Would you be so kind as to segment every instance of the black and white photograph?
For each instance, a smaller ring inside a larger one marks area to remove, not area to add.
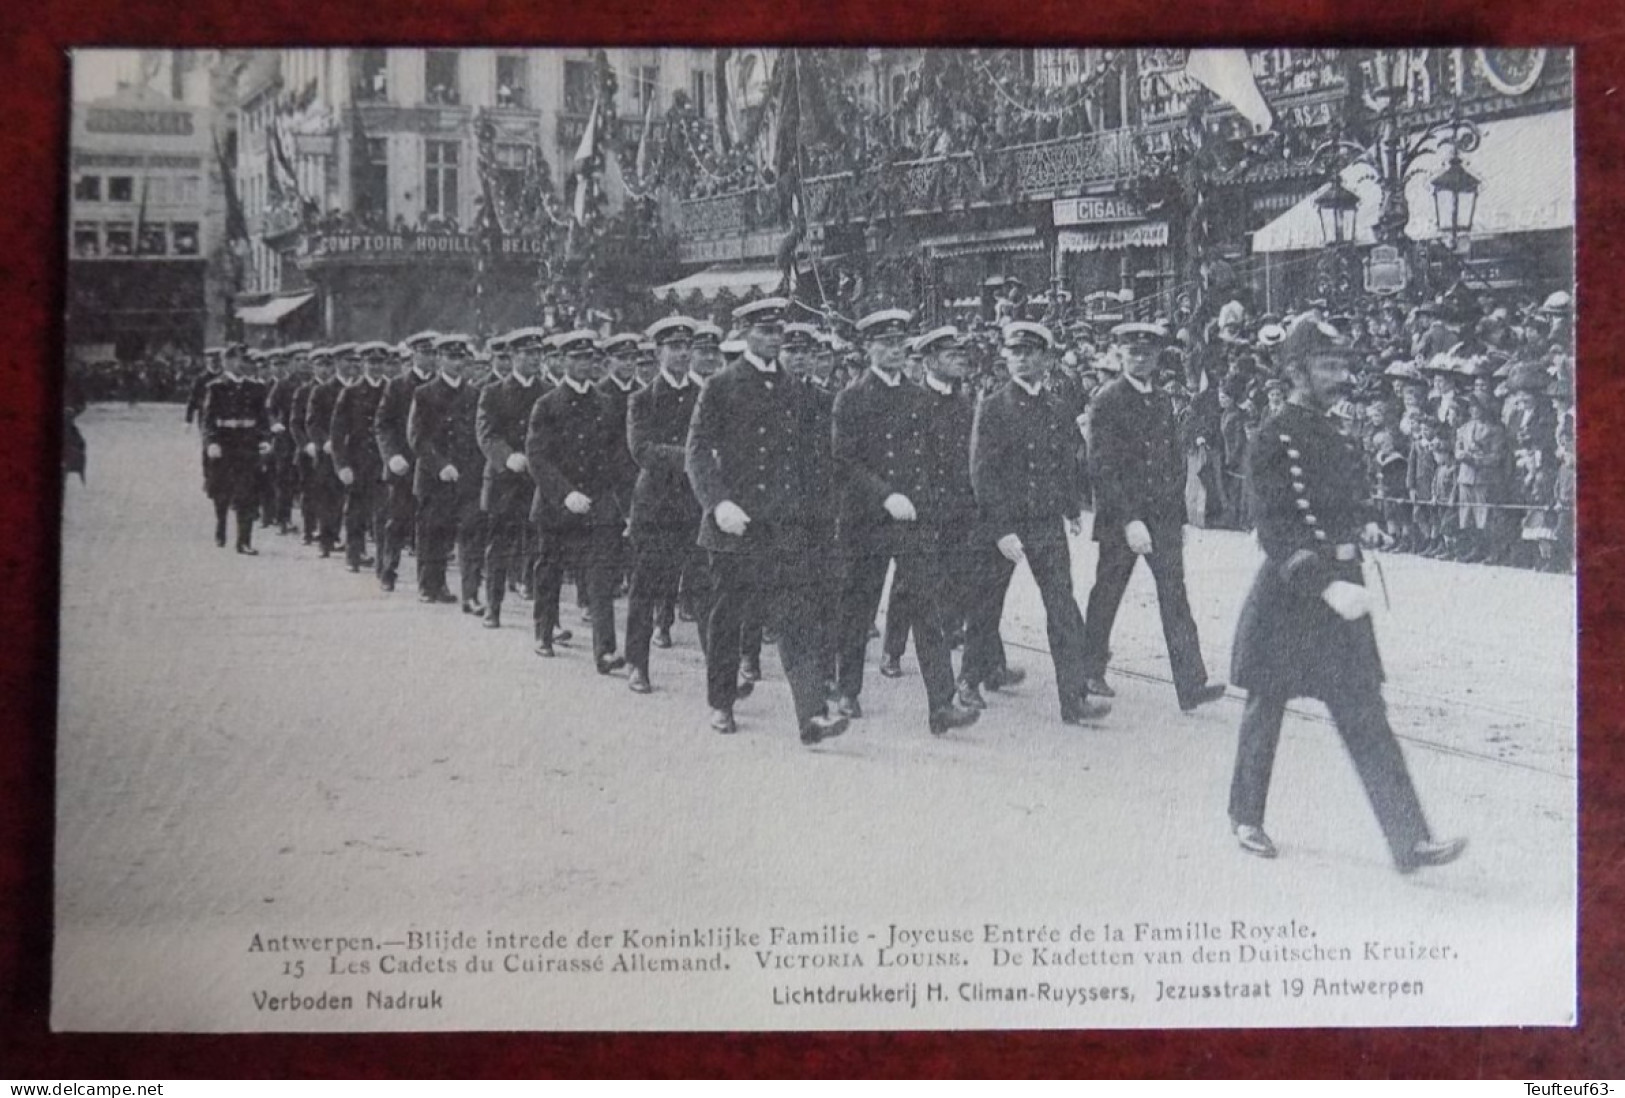
[[[864,1030],[1568,1026],[1577,1025],[1576,349],[1574,51],[1563,48],[557,48],[76,49],[64,172],[63,435],[52,1026],[59,1031]]]

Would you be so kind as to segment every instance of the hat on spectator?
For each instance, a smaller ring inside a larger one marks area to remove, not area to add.
[[[1539,312],[1550,314],[1566,314],[1572,310],[1572,298],[1567,292],[1558,291],[1549,295],[1540,307]]]
[[[1311,315],[1307,315],[1297,319],[1286,333],[1284,340],[1280,344],[1279,354],[1284,362],[1304,363],[1311,357],[1334,356],[1353,359],[1358,353],[1349,345],[1346,335],[1331,325]]]

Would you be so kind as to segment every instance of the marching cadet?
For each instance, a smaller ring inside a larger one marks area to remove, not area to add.
[[[292,530],[292,508],[299,491],[297,448],[290,427],[293,393],[305,379],[308,369],[306,357],[312,349],[311,343],[299,342],[284,348],[284,365],[267,394],[267,408],[273,444],[271,459],[272,508],[270,516],[277,526],[279,534],[287,535]]]
[[[448,590],[447,570],[454,546],[459,560],[463,613],[484,615],[477,598],[484,544],[478,519],[484,460],[476,441],[477,404],[480,391],[464,375],[475,357],[473,343],[466,335],[440,335],[433,344],[438,375],[415,389],[407,421],[407,441],[417,459],[413,485],[418,504],[416,533],[419,600],[426,603],[454,603],[460,600]]]
[[[185,422],[188,426],[200,415],[203,401],[208,386],[222,375],[225,349],[220,347],[209,347],[204,350],[204,370],[194,378],[185,409]]]
[[[492,629],[500,628],[502,607],[511,574],[525,568],[524,537],[535,488],[525,450],[527,428],[535,402],[544,394],[539,380],[540,348],[546,334],[539,328],[522,328],[502,337],[501,343],[512,363],[508,379],[485,388],[478,401],[476,424],[477,443],[485,458],[482,502],[490,528],[485,567],[486,579],[485,627]]]
[[[535,596],[537,655],[554,657],[553,641],[558,625],[559,590],[567,567],[584,588],[592,624],[594,662],[600,675],[625,667],[625,659],[615,654],[617,646],[612,593],[625,518],[620,502],[624,472],[620,460],[626,448],[625,418],[618,419],[609,397],[594,386],[603,362],[596,333],[587,328],[570,332],[557,342],[566,364],[562,384],[536,401],[527,427],[525,449],[535,487],[531,517],[538,528],[540,551]]]
[[[506,381],[512,374],[512,349],[506,337],[502,335],[493,335],[486,340],[486,358],[488,362],[489,375],[488,384],[495,385]]]
[[[990,547],[976,537],[976,502],[970,478],[970,440],[976,404],[963,388],[970,372],[969,345],[957,328],[949,324],[918,336],[914,345],[922,358],[928,429],[936,440],[936,464],[932,476],[944,496],[938,530],[936,574],[945,632],[952,647],[952,634],[963,634],[978,576],[983,572]],[[896,677],[912,619],[911,591],[895,578],[885,624],[881,672]],[[960,690],[960,702],[974,709],[986,707],[976,683],[965,683]]]
[[[1171,400],[1156,388],[1156,370],[1166,336],[1156,325],[1128,322],[1111,329],[1123,363],[1123,375],[1102,387],[1089,405],[1086,430],[1095,501],[1093,536],[1099,547],[1096,576],[1087,607],[1084,658],[1091,693],[1109,698],[1114,693],[1104,680],[1113,622],[1135,565],[1142,556],[1152,571],[1179,708],[1187,712],[1224,696],[1224,684],[1209,683],[1186,590],[1183,555],[1185,465]]]
[[[836,679],[840,633],[840,602],[845,573],[838,533],[842,485],[834,462],[832,443],[836,391],[832,382],[833,356],[825,353],[828,346],[825,335],[809,324],[786,324],[780,355],[787,369],[803,381],[806,388],[807,406],[805,411],[815,443],[812,457],[813,503],[809,511],[809,541],[811,549],[807,563],[814,592],[809,604],[815,628],[819,675],[827,694],[838,700],[840,694]]]
[[[683,316],[670,316],[656,322],[646,332],[656,349],[660,369],[648,386],[630,395],[626,433],[630,454],[639,469],[631,500],[630,527],[633,562],[626,628],[626,655],[630,669],[628,686],[634,693],[647,694],[653,689],[649,674],[649,658],[657,611],[676,600],[683,568],[694,548],[702,516],[684,468],[685,442],[700,386],[689,374],[690,347],[695,321]],[[665,647],[670,647],[669,622],[662,630]]]
[[[312,476],[306,487],[307,506],[314,505],[317,539],[322,559],[330,558],[339,538],[345,490],[332,463],[331,429],[333,409],[344,383],[338,376],[340,369],[354,377],[355,365],[348,360],[355,343],[334,345],[314,366],[315,380],[308,391],[304,418],[305,452],[311,460]]]
[[[1447,864],[1463,853],[1466,840],[1433,841],[1381,697],[1382,667],[1370,618],[1370,596],[1363,582],[1361,545],[1386,544],[1371,503],[1358,445],[1341,434],[1327,413],[1351,391],[1349,367],[1359,357],[1343,335],[1311,315],[1298,319],[1280,345],[1280,358],[1293,386],[1289,403],[1262,423],[1251,459],[1259,542],[1267,555],[1240,614],[1231,677],[1249,694],[1241,724],[1229,809],[1233,831],[1245,852],[1272,859],[1278,850],[1263,829],[1267,796],[1286,703],[1295,697],[1314,697],[1324,702],[1349,752],[1400,872]]]
[[[381,567],[381,556],[367,557],[364,551],[370,534],[377,554],[386,515],[382,463],[371,427],[385,390],[384,371],[396,356],[392,347],[380,341],[362,343],[357,349],[362,375],[358,380],[344,373],[345,387],[335,402],[330,440],[333,465],[345,491],[344,530],[347,569],[356,574],[365,566]]]
[[[814,467],[816,442],[807,419],[805,389],[781,370],[777,361],[786,299],[767,298],[738,307],[733,317],[747,327],[740,359],[705,382],[697,401],[686,444],[685,466],[704,513],[698,544],[712,552],[713,598],[706,627],[707,691],[715,731],[732,734],[737,729],[733,709],[738,690],[741,630],[744,611],[753,599],[762,599],[779,637],[779,652],[791,690],[801,741],[809,746],[846,731],[848,717],[828,715],[819,673],[814,613],[809,603],[814,590],[806,569],[811,532],[808,521],[815,488],[808,473]]]
[[[433,379],[437,368],[433,346],[441,333],[426,329],[408,337],[402,344],[412,357],[396,376],[388,381],[376,412],[373,428],[376,443],[385,466],[387,519],[378,552],[380,587],[386,592],[394,591],[402,550],[415,537],[417,498],[415,491],[414,456],[407,431],[410,408],[415,390]]]
[[[204,447],[205,487],[215,507],[215,544],[225,546],[228,510],[235,510],[237,523],[236,552],[245,555],[258,555],[251,542],[256,513],[258,463],[272,449],[263,387],[243,374],[244,348],[240,343],[225,348],[221,374],[209,383],[203,394],[199,421]]]
[[[638,475],[638,468],[626,444],[627,411],[632,394],[639,390],[638,371],[642,356],[641,337],[629,332],[609,336],[600,342],[600,350],[607,357],[605,375],[597,384],[597,388],[607,399],[621,425],[622,453],[617,456],[618,491],[617,498],[623,516],[630,513],[632,491]],[[619,591],[629,579],[631,556],[627,542],[623,539],[618,548],[618,556],[614,566],[615,583],[613,589]]]
[[[906,330],[913,317],[904,309],[883,309],[860,319],[856,330],[867,342],[869,370],[835,398],[833,410],[833,457],[842,488],[840,526],[846,560],[837,661],[838,711],[848,717],[859,717],[865,651],[890,562],[895,561],[896,581],[913,593],[911,625],[926,690],[929,732],[936,735],[975,723],[979,712],[956,705],[952,660],[942,631],[936,548],[946,487],[938,480],[940,460],[925,391],[904,377]]]
[[[998,623],[1012,570],[1025,559],[1041,594],[1063,723],[1074,725],[1097,719],[1111,711],[1108,703],[1090,696],[1082,659],[1083,623],[1073,592],[1068,534],[1080,533],[1084,494],[1081,472],[1074,458],[1077,428],[1063,402],[1044,387],[1056,342],[1046,326],[1036,322],[1016,321],[1005,326],[1003,338],[1010,381],[986,396],[977,407],[970,448],[971,474],[983,536],[994,544],[1001,558],[996,574],[978,590],[960,678],[981,684],[996,674]]]

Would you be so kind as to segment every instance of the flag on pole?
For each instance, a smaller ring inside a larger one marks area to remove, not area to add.
[[[1274,124],[1273,112],[1257,87],[1245,49],[1192,49],[1185,70],[1187,75],[1210,90],[1249,121],[1258,133],[1268,132]]]
[[[217,135],[212,135],[215,154],[225,189],[226,213],[226,228],[228,240],[248,242],[249,236],[247,223],[236,185],[235,174],[224,153]]]

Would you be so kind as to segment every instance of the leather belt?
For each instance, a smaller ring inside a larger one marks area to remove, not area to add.
[[[257,426],[257,421],[253,419],[222,419],[215,422],[215,427],[230,428],[251,428]]]

